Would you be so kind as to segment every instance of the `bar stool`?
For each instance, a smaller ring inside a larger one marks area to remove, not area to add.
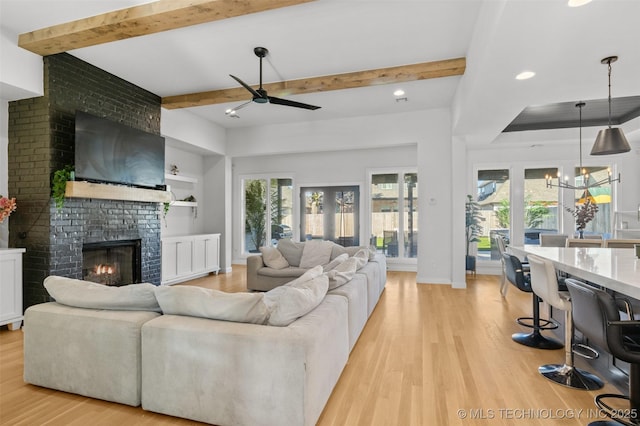
[[[545,377],[559,384],[576,389],[589,390],[594,390],[602,388],[604,384],[600,378],[584,370],[579,369],[574,366],[574,356],[572,343],[574,330],[572,312],[572,304],[568,292],[559,290],[555,268],[552,262],[534,255],[528,257],[531,270],[531,285],[534,292],[550,305],[565,312],[565,364],[548,364],[540,366],[538,370]]]
[[[506,275],[506,266],[505,262],[504,253],[506,253],[506,247],[504,239],[501,235],[497,234],[494,238],[495,243],[498,250],[501,262],[502,273],[500,285],[500,294],[505,298],[508,290]],[[521,263],[522,271],[526,273],[529,272],[529,267],[528,263]]]
[[[618,359],[630,363],[629,382],[629,396],[614,394],[601,394],[596,396],[595,403],[599,409],[617,422],[605,422],[599,421],[590,423],[590,425],[617,425],[621,423],[628,426],[636,426],[640,424],[639,416],[640,410],[640,320],[620,321],[620,315],[618,306],[614,298],[606,292],[574,279],[568,278],[566,283],[571,296],[575,326],[590,342],[608,352]],[[629,416],[622,418],[621,411],[613,408],[605,401],[611,398],[624,399],[629,401]]]
[[[516,320],[518,324],[534,329],[531,333],[516,333],[512,335],[512,339],[516,342],[527,346],[542,349],[559,349],[563,347],[562,343],[554,339],[547,338],[541,334],[541,330],[548,330],[557,328],[558,324],[549,319],[540,319],[540,299],[534,292],[531,286],[530,276],[524,274],[521,262],[517,257],[508,253],[504,253],[505,267],[507,279],[520,290],[528,293],[532,293],[533,307],[533,317],[521,317]]]

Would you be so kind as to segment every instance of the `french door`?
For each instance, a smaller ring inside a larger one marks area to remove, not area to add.
[[[301,240],[320,239],[332,241],[344,246],[359,246],[359,186],[328,186],[326,187],[302,187],[300,193],[301,200],[300,217]]]

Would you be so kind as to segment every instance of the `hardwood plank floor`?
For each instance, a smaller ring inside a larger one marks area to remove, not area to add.
[[[514,425],[582,425],[599,418],[593,403],[594,395],[604,392],[620,393],[608,382],[601,391],[579,391],[557,385],[541,377],[536,370],[540,364],[563,362],[563,350],[546,351],[532,349],[513,343],[510,334],[524,330],[514,322],[516,317],[531,315],[531,296],[510,288],[506,299],[499,295],[498,278],[494,276],[468,276],[468,289],[453,289],[446,285],[416,284],[416,274],[408,272],[389,272],[387,286],[350,356],[348,363],[319,420],[318,425]],[[153,413],[137,408],[93,399],[25,384],[22,379],[22,331],[7,331],[5,326],[0,332],[0,425],[191,425],[199,423]],[[232,273],[202,278],[186,283],[227,291],[245,291],[245,267],[234,264]]]

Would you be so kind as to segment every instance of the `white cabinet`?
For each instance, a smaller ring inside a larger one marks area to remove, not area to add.
[[[168,285],[184,281],[202,276],[212,272],[218,273],[220,269],[219,256],[220,234],[204,234],[198,235],[162,238],[162,285]]]
[[[26,249],[0,249],[0,325],[8,324],[10,330],[19,330],[23,319],[22,275],[22,255]]]

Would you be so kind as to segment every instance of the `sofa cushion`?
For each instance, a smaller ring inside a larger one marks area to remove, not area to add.
[[[323,271],[326,272],[331,270],[342,263],[347,260],[349,256],[346,252],[332,259],[329,263],[323,265]]]
[[[335,243],[332,249],[331,259],[333,259],[342,254],[347,253],[350,257],[354,255],[361,250],[365,250],[367,252],[369,260],[373,260],[376,254],[376,250],[366,246],[352,246],[344,247]]]
[[[149,283],[133,284],[119,287],[100,284],[88,281],[56,276],[50,276],[44,279],[44,286],[51,297],[57,302],[62,305],[84,308],[112,310],[135,310],[161,312],[154,292],[155,286]]]
[[[241,292],[231,293],[194,286],[161,286],[154,289],[159,304],[164,314],[190,316],[245,323],[265,324],[268,312],[263,302],[264,293],[247,293]]]
[[[326,272],[326,274],[329,279],[329,290],[337,288],[345,284],[351,280],[354,276],[358,268],[359,263],[358,259],[354,257],[350,257],[330,271]]]
[[[289,263],[278,249],[274,247],[260,247],[259,249],[262,255],[264,264],[268,267],[279,270],[289,267]]]
[[[369,256],[370,252],[368,248],[364,248],[359,250],[353,255],[354,260],[355,258],[357,262],[357,269],[361,268],[367,264],[369,260]]]
[[[269,318],[267,324],[275,326],[286,326],[309,312],[319,305],[327,293],[329,281],[328,277],[322,273],[322,266],[318,266],[311,269],[300,277],[295,280],[264,293],[264,302],[268,311],[270,312]]]
[[[329,263],[334,243],[330,241],[310,240],[305,243],[299,266],[302,268],[312,268],[319,265],[323,265]]]
[[[289,238],[278,240],[277,248],[288,262],[290,266],[297,267],[299,266],[305,244],[301,242],[295,242]]]

